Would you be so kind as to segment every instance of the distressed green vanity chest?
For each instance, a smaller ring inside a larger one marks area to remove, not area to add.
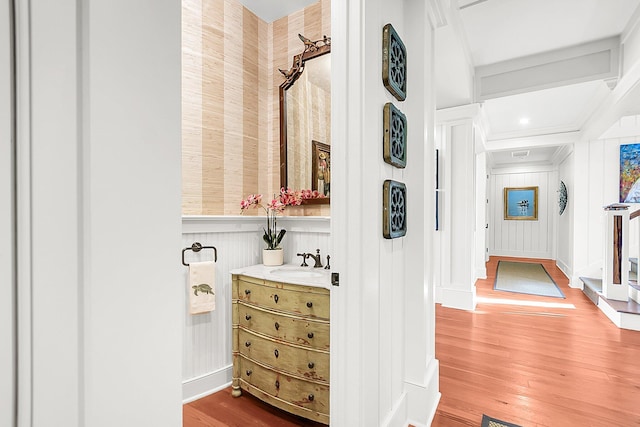
[[[324,423],[329,424],[329,382],[330,300],[329,289],[272,281],[235,273],[232,278],[233,368],[232,394],[239,397],[243,390],[268,403],[293,414]]]

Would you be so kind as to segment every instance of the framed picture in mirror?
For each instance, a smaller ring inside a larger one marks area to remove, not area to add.
[[[322,143],[318,141],[312,140],[312,174],[311,189],[316,190],[327,197],[330,197],[331,169],[330,145]]]

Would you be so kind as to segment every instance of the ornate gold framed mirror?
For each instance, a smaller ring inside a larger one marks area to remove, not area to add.
[[[280,177],[281,187],[289,187],[296,190],[307,189],[316,190],[327,197],[306,200],[302,203],[326,204],[330,202],[330,174],[331,118],[331,66],[330,62],[331,38],[324,36],[322,40],[312,41],[299,34],[300,39],[304,45],[303,52],[294,56],[292,66],[288,71],[280,70],[286,80],[279,86],[280,118]]]

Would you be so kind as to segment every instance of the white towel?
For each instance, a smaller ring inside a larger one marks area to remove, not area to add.
[[[188,283],[189,301],[189,308],[190,314],[195,314],[208,312],[215,309],[215,261],[208,261],[206,262],[193,262],[189,264],[189,279]]]

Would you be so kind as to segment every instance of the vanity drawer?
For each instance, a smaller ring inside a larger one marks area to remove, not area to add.
[[[330,357],[328,352],[321,351],[294,346],[279,341],[254,334],[241,328],[238,329],[238,350],[240,354],[259,362],[285,372],[304,378],[329,382],[330,366]]]
[[[327,321],[315,320],[308,318],[298,317],[266,310],[241,303],[238,306],[239,325],[247,329],[302,346],[308,346],[314,348],[329,351],[330,339],[329,324]]]
[[[298,406],[325,414],[329,414],[329,385],[305,380],[292,377],[277,371],[272,370],[262,366],[250,360],[241,357],[239,361],[241,365],[241,380],[257,388],[270,395]]]
[[[330,298],[328,292],[321,288],[316,288],[304,286],[290,285],[274,282],[257,283],[247,280],[243,276],[238,281],[238,286],[234,296],[240,301],[255,305],[280,311],[289,312],[303,316],[329,319],[330,313]]]

